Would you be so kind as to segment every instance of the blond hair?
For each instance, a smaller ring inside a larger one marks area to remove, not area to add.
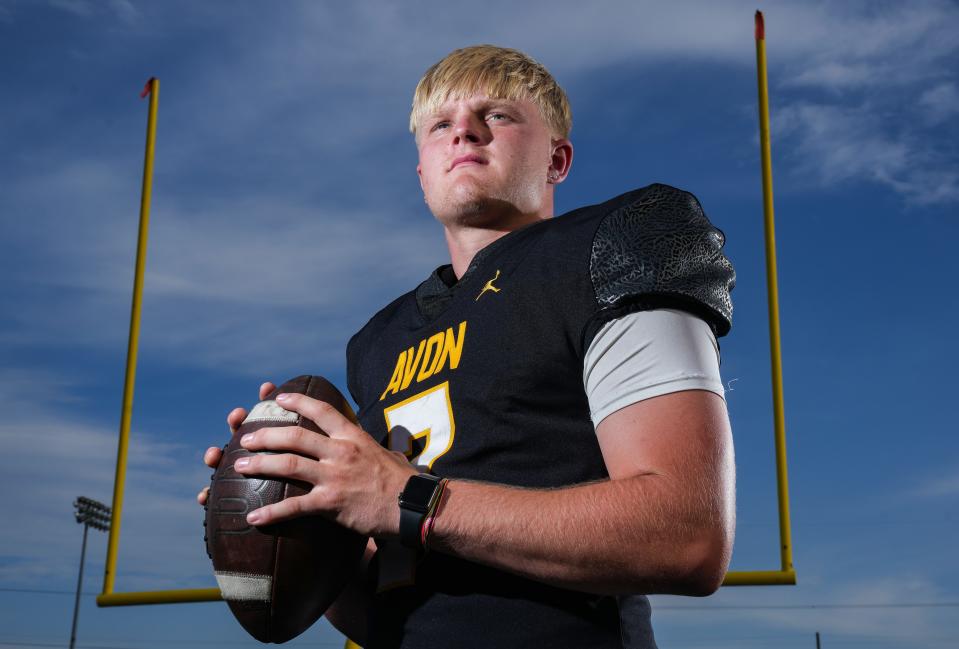
[[[410,132],[416,135],[417,124],[424,116],[434,112],[447,100],[461,98],[481,92],[491,98],[511,100],[530,100],[537,106],[553,137],[567,138],[572,126],[571,110],[565,93],[545,67],[518,50],[490,45],[478,45],[455,50],[428,69],[416,86],[410,118]]]

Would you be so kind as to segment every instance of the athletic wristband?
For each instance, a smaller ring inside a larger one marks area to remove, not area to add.
[[[428,538],[431,531],[434,520],[434,516],[429,516],[424,520],[421,532],[421,545],[425,551],[429,551],[428,542]]]
[[[428,543],[429,537],[436,517],[438,516],[446,486],[449,480],[444,478],[440,483],[438,489],[438,493],[432,508],[427,514],[423,521],[420,533],[420,542],[423,549],[429,551]]]

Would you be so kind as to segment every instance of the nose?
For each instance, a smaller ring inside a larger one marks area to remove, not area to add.
[[[482,142],[482,131],[483,123],[477,120],[474,116],[468,115],[464,115],[457,119],[454,124],[453,131],[454,138],[452,144],[457,145],[466,142],[473,144],[478,144]]]

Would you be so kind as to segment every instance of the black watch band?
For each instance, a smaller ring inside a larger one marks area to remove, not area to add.
[[[437,498],[441,492],[441,478],[430,474],[422,473],[410,477],[403,491],[399,494],[400,522],[399,530],[401,543],[405,546],[414,549],[422,549],[421,532],[423,522],[427,514],[434,508]]]

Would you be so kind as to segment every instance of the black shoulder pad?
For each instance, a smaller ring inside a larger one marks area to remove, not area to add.
[[[722,251],[725,235],[708,221],[695,195],[666,185],[654,184],[637,194],[636,199],[605,215],[595,234],[591,251],[590,274],[595,294],[605,321],[632,311],[669,307],[687,310],[707,321],[717,336],[724,336],[731,327],[732,305],[730,293],[735,284],[735,270]]]

